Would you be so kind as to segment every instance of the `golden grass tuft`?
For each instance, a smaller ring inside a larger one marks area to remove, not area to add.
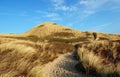
[[[21,76],[28,77],[41,77],[41,69],[44,65],[45,64],[51,61],[52,61],[60,55],[65,53],[70,52],[73,50],[73,46],[69,44],[57,42],[50,43],[40,42],[36,42],[35,44],[35,42],[19,40],[15,40],[17,41],[12,41],[5,43],[0,44],[0,77],[17,77]]]
[[[33,48],[24,46],[25,45],[20,45],[9,43],[8,44],[4,44],[0,45],[0,56],[1,54],[0,59],[0,74],[1,76],[12,77],[19,75],[21,76],[22,75],[26,74],[26,73],[28,69],[29,68],[30,68],[32,61],[33,56],[35,56],[36,52]]]
[[[81,61],[83,65],[86,70],[86,71],[88,74],[91,70],[92,69],[96,70],[96,72],[101,74],[102,75],[114,74],[116,73],[120,75],[120,42],[106,41],[94,41],[96,42],[92,42],[89,44],[85,44],[81,46],[83,47],[79,48],[78,52],[79,58],[80,56],[80,61]]]

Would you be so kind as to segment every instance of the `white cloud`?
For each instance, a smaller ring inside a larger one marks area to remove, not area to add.
[[[65,5],[65,0],[50,0],[54,3],[53,4],[55,10],[68,11],[73,11],[78,10],[76,9],[78,8],[73,5],[69,6]]]
[[[77,7],[73,6],[60,5],[59,6],[55,6],[56,11],[57,10],[68,11],[76,11],[77,9]]]
[[[50,0],[53,2],[57,5],[60,5],[64,3],[64,0]]]
[[[46,18],[47,19],[56,21],[57,19],[58,21],[62,20],[61,15],[60,17],[59,13],[46,11],[36,10],[35,13],[39,14],[41,18]]]
[[[81,5],[88,5],[88,1],[82,0],[80,2]]]
[[[96,9],[101,7],[110,0],[81,0],[80,3],[80,5],[84,5],[87,9]]]
[[[69,10],[69,7],[62,5],[64,6],[60,5],[62,6],[56,6],[55,9],[60,10],[66,11]]]

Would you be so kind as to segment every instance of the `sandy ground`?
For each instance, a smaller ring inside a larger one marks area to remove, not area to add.
[[[71,53],[68,53],[60,56],[52,62],[51,62],[46,65],[45,66],[42,71],[43,73],[42,72],[43,76],[41,77],[89,77],[87,76],[86,76],[79,72],[75,69],[75,65],[79,62],[78,61],[74,59]]]

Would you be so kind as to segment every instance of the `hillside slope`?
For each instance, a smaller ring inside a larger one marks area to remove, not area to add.
[[[46,22],[42,24],[39,24],[35,27],[28,31],[22,34],[0,34],[0,38],[8,38],[24,40],[28,40],[36,42],[40,41],[39,42],[43,41],[52,42],[58,42],[73,43],[86,41],[101,40],[120,40],[120,35],[118,34],[108,34],[96,32],[84,32],[76,30],[66,27],[59,25],[55,23],[50,22]]]
[[[34,28],[23,34],[26,36],[36,36],[40,38],[46,39],[47,40],[52,38],[52,39],[56,40],[55,38],[59,39],[57,38],[63,39],[67,39],[74,42],[83,41],[94,40],[96,36],[97,41],[98,40],[120,40],[120,35],[114,34],[109,34],[94,32],[84,32],[76,30],[62,26],[55,23],[48,22],[41,24],[38,25]],[[77,41],[72,41],[75,40]],[[94,35],[95,33],[95,37]]]
[[[71,32],[71,37],[73,37],[73,36],[80,36],[79,34],[83,32],[75,30],[63,26],[61,26],[54,23],[51,23],[51,22],[46,22],[47,23],[40,24],[36,26],[36,27],[25,33],[25,35],[35,35],[39,37],[46,37],[46,36],[54,34],[54,33],[60,33],[63,32],[63,36],[65,32],[67,36],[67,33],[68,33],[68,37],[70,35]],[[82,35],[81,36],[82,36]]]

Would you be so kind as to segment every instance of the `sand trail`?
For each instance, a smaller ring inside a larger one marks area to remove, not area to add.
[[[75,65],[79,62],[78,61],[74,59],[72,54],[70,53],[68,53],[60,56],[52,62],[51,62],[44,66],[44,68],[42,70],[43,74],[42,72],[42,77],[87,77],[85,75],[81,75],[83,74],[79,72],[75,69]]]

